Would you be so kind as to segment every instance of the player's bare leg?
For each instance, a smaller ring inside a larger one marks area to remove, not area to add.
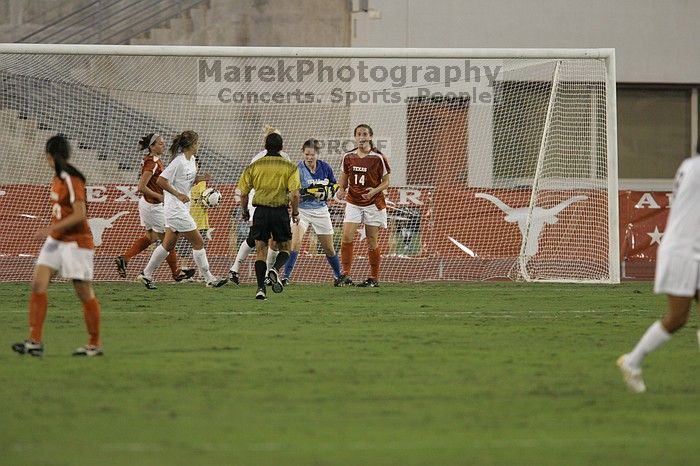
[[[639,393],[646,391],[646,387],[642,375],[641,365],[644,358],[670,339],[672,334],[684,326],[688,319],[692,298],[668,295],[668,311],[662,320],[654,322],[647,330],[631,352],[623,355],[618,359],[617,364],[629,389],[634,392]]]

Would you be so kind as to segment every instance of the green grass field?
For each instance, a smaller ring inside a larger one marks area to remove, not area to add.
[[[648,357],[644,366],[648,393],[634,396],[626,391],[613,361],[632,346],[652,321],[663,314],[666,298],[653,295],[649,283],[625,283],[620,286],[483,283],[402,285],[383,284],[378,290],[294,285],[265,302],[255,301],[253,285],[208,290],[199,284],[162,285],[157,292],[148,292],[139,284],[97,284],[96,290],[102,303],[104,358],[71,358],[70,351],[86,342],[81,310],[69,284],[51,285],[43,358],[15,355],[9,345],[26,337],[28,284],[0,284],[0,465],[191,465],[200,464],[273,465],[525,465],[686,465],[700,462],[696,441],[700,438],[700,356],[695,334],[697,315],[665,346]]]

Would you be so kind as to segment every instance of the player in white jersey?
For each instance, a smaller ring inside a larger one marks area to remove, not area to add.
[[[666,294],[668,298],[667,312],[663,319],[655,322],[650,326],[630,353],[624,354],[617,360],[617,364],[629,389],[637,394],[647,390],[642,376],[641,365],[644,357],[670,339],[672,334],[684,326],[688,319],[693,298],[697,298],[700,287],[700,146],[698,153],[683,162],[676,173],[671,207],[662,241],[657,253],[654,292],[660,294]]]
[[[153,283],[153,273],[175,246],[179,235],[182,234],[192,245],[194,260],[200,273],[204,279],[208,287],[219,287],[225,284],[229,279],[219,279],[211,274],[203,240],[195,222],[190,213],[190,192],[193,185],[198,182],[210,180],[209,175],[198,175],[195,155],[199,147],[198,134],[193,131],[186,131],[175,137],[170,150],[173,158],[168,166],[161,174],[157,182],[164,192],[165,235],[162,243],[154,251],[146,267],[138,277],[148,289],[157,289]]]
[[[240,245],[235,259],[229,271],[229,278],[232,283],[239,284],[240,280],[239,275],[241,265],[245,259],[255,251],[255,240],[251,237],[249,228],[249,232],[246,238]],[[268,269],[273,267],[278,251],[274,244],[269,245],[267,259]],[[255,191],[253,188],[249,194],[248,208],[250,215],[249,226],[252,225],[252,220],[255,210],[252,201]],[[267,150],[262,150],[255,155],[251,160],[249,165],[267,155]],[[270,126],[266,126],[263,131],[265,137],[272,133],[280,134],[278,130]],[[289,156],[285,151],[280,151],[280,155],[285,159],[291,161]]]

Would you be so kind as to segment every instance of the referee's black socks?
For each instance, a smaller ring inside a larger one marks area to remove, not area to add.
[[[255,269],[256,277],[258,288],[264,288],[265,277],[267,270],[267,266],[266,261],[262,260],[256,260],[255,265]]]

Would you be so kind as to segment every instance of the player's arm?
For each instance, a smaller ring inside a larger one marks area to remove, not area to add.
[[[249,221],[250,219],[250,213],[248,208],[249,202],[249,192],[243,192],[242,190],[240,197],[241,212],[241,216],[244,221]]]
[[[348,186],[348,177],[346,173],[345,172],[341,172],[339,176],[338,182],[339,188],[337,192],[337,198],[343,200],[345,197]]]
[[[379,193],[383,191],[389,186],[390,180],[390,176],[388,173],[383,176],[381,181],[379,185],[373,188],[367,188],[367,191],[361,196],[365,199],[370,199]]]
[[[298,189],[296,190],[290,191],[289,196],[290,194],[290,201],[292,212],[292,219],[294,223],[298,223],[299,219],[299,211],[300,193]]]
[[[195,177],[195,184],[199,183],[203,181],[211,181],[212,178],[210,174],[209,173],[206,173],[202,174],[197,174]]]
[[[52,233],[62,231],[68,230],[86,220],[87,218],[87,210],[85,200],[76,200],[71,204],[72,208],[72,212],[61,220],[48,226],[38,230],[35,234],[35,239],[43,239]]]
[[[169,181],[169,180],[162,175],[158,178],[157,183],[164,191],[168,192],[184,203],[191,201],[187,195],[176,190]]]
[[[138,191],[142,193],[147,196],[157,199],[159,202],[163,203],[163,195],[156,192],[152,190],[147,186],[153,175],[153,172],[149,171],[144,171],[139,179],[138,186]]]

